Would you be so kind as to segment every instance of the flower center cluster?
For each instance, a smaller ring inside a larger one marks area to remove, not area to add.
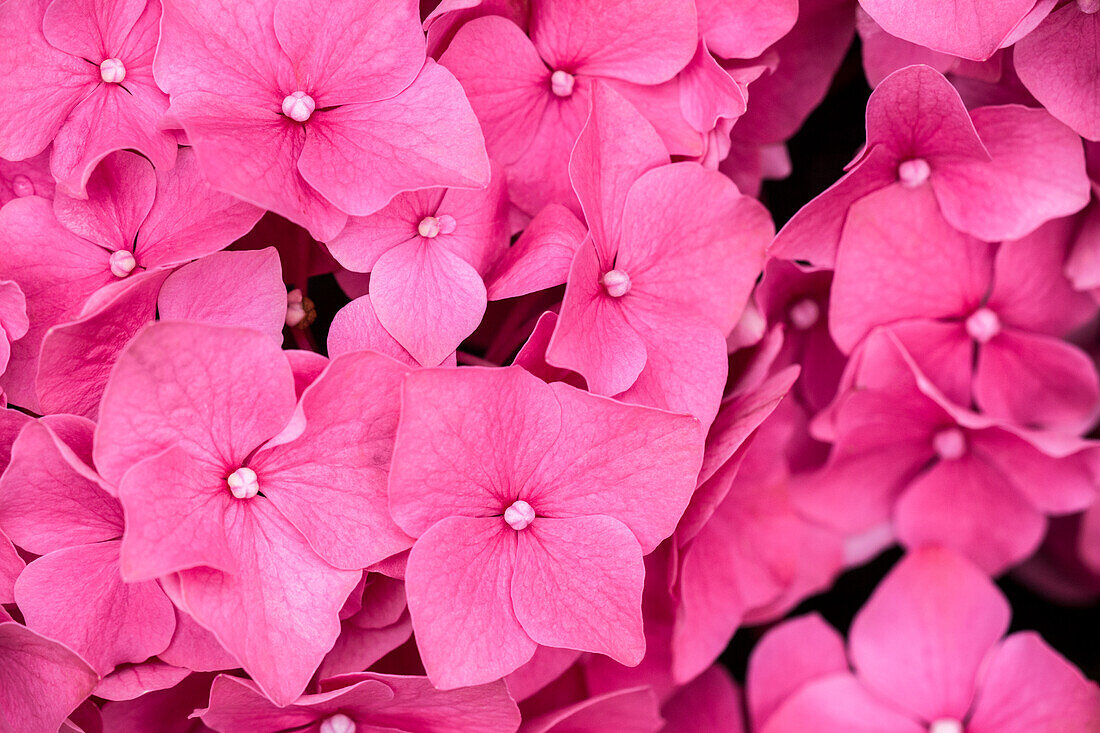
[[[946,718],[944,719],[939,719],[931,723],[928,729],[929,733],[963,733],[964,729],[962,723],[954,719]]]
[[[957,460],[965,454],[967,448],[966,437],[959,428],[953,427],[940,430],[933,437],[933,447],[940,460]]]
[[[921,158],[915,158],[904,161],[899,165],[898,172],[898,177],[901,184],[906,187],[910,188],[914,188],[923,184],[929,179],[931,172],[931,168],[927,161]]]
[[[128,250],[119,250],[112,253],[109,258],[109,265],[111,273],[118,278],[125,278],[134,270],[137,264],[134,254]]]
[[[337,713],[323,721],[320,726],[319,733],[355,733],[356,729],[356,723],[349,717],[341,713]]]
[[[299,122],[306,122],[310,117],[316,108],[316,104],[313,98],[304,91],[295,91],[284,98],[281,107],[283,114],[289,118]]]
[[[440,234],[450,234],[456,229],[456,220],[450,215],[445,214],[438,217],[432,216],[427,216],[422,219],[418,225],[418,232],[422,237],[429,238],[434,238]]]
[[[618,269],[614,269],[607,272],[602,276],[600,281],[607,293],[611,296],[616,298],[624,296],[631,289],[631,281],[629,275],[623,271]]]
[[[101,62],[100,67],[101,80],[106,83],[120,83],[125,80],[126,70],[122,61],[116,58],[108,58]]]
[[[791,306],[788,312],[788,316],[791,323],[798,330],[807,330],[813,327],[818,321],[820,317],[820,308],[817,302],[811,299],[807,298],[798,302]]]
[[[226,481],[229,489],[233,496],[238,499],[250,499],[256,496],[259,491],[258,480],[256,473],[251,469],[247,467],[240,467],[227,477]]]
[[[550,80],[551,84],[551,90],[556,96],[563,97],[568,97],[572,94],[575,82],[575,77],[571,74],[562,70],[557,70],[552,73]]]
[[[33,183],[30,178],[23,174],[19,174],[13,177],[11,184],[13,192],[16,197],[25,197],[35,194],[35,188]]]
[[[990,309],[983,307],[977,310],[968,317],[965,324],[968,335],[975,341],[982,344],[986,343],[996,336],[1001,331],[1001,323],[998,316]]]
[[[521,500],[517,500],[505,510],[503,517],[506,523],[516,531],[522,530],[529,526],[536,516],[533,507],[525,501]]]

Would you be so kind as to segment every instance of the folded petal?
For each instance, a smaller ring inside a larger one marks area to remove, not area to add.
[[[301,533],[320,556],[338,568],[361,569],[410,547],[413,541],[396,526],[387,509],[387,482],[398,416],[401,382],[408,369],[390,358],[370,352],[357,352],[336,357],[302,395],[300,409],[306,427],[294,440],[262,450],[250,462],[264,494]]]
[[[337,312],[330,326],[328,337],[328,352],[333,357],[352,351],[369,350],[387,355],[408,366],[419,366],[419,364],[385,329],[379,321],[369,295],[364,295],[353,300]]]
[[[608,516],[581,516],[566,519],[538,518],[526,529],[518,532],[518,545],[511,585],[511,595],[516,617],[525,632],[537,643],[604,654],[627,666],[635,666],[645,654],[645,638],[642,631],[641,598],[644,575],[641,550],[632,532],[619,521]]]
[[[641,687],[621,690],[592,696],[577,703],[525,722],[525,733],[550,733],[554,731],[579,730],[602,730],[613,729],[622,733],[651,733],[662,730],[664,724],[656,696],[651,688]]]
[[[25,563],[12,543],[7,537],[0,534],[0,604],[14,603],[14,585],[18,577],[25,567]]]
[[[515,670],[531,658],[537,646],[520,624],[513,611],[512,586],[517,553],[515,532],[499,518],[477,518],[452,516],[437,522],[421,536],[410,552],[406,575],[406,589],[418,647],[428,676],[436,687],[444,690],[494,681]]]
[[[96,466],[107,481],[117,483],[129,467],[174,445],[209,467],[233,472],[258,445],[278,433],[287,424],[295,405],[294,381],[288,362],[270,336],[253,330],[180,322],[164,322],[150,326],[134,339],[119,358],[101,404],[95,451]]]
[[[319,115],[308,126],[297,168],[304,179],[342,210],[363,217],[383,208],[398,192],[439,186],[484,187],[490,180],[490,168],[480,127],[459,83],[450,72],[430,59],[412,84],[392,98],[374,102],[347,104]]]
[[[426,366],[437,366],[449,355],[476,329],[484,314],[487,302],[485,286],[479,274],[468,262],[432,240],[418,237],[411,242],[394,247],[382,255],[375,263],[371,272],[370,297],[380,323],[418,362]]]
[[[402,406],[389,482],[390,509],[399,526],[414,537],[422,534],[438,521],[454,515],[481,517],[503,514],[531,479],[562,429],[562,406],[545,383],[518,367],[495,369],[472,367],[458,370],[436,369],[413,371],[405,379],[401,402]]]
[[[64,643],[78,653],[104,675],[120,664],[143,661],[163,651],[169,645],[175,625],[175,614],[172,604],[155,581],[125,583],[119,573],[119,541],[113,540],[61,549],[43,556],[29,564],[16,583],[17,602],[29,628]]]
[[[0,719],[15,730],[53,731],[61,726],[69,715],[92,691],[98,681],[98,675],[83,659],[62,644],[40,635],[16,622],[0,622],[0,693]]]
[[[488,300],[500,300],[518,296],[560,285],[566,282],[575,253],[581,247],[586,235],[585,225],[567,208],[559,204],[549,204],[539,211],[513,244],[503,252],[486,281]]]
[[[1063,456],[1050,456],[1020,435],[1001,429],[991,429],[971,433],[971,443],[982,458],[997,467],[1019,492],[1041,510],[1053,514],[1066,514],[1086,509],[1096,497],[1096,491],[1088,448]]]
[[[889,33],[900,38],[941,52],[976,60],[984,60],[994,53],[1033,7],[1035,0],[966,0],[962,2],[939,2],[917,5],[907,2],[891,2],[887,0],[860,0],[862,7]]]
[[[101,161],[87,181],[84,197],[75,198],[60,191],[54,198],[54,213],[61,224],[75,234],[110,250],[130,248],[153,204],[156,193],[156,173],[148,160],[137,154],[121,151],[109,155]]]
[[[849,733],[923,733],[925,727],[899,713],[868,692],[851,674],[839,673],[813,681],[796,692],[762,725],[761,733],[830,733],[841,729]]]
[[[759,56],[770,46],[790,31],[798,17],[799,9],[796,0],[784,0],[766,5],[746,0],[696,0],[699,19],[699,28],[708,48],[719,56],[726,58],[749,59]]]

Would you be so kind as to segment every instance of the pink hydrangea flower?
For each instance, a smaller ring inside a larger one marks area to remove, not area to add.
[[[211,687],[209,706],[196,712],[205,724],[223,733],[245,730],[268,731],[291,729],[315,730],[321,733],[353,733],[358,730],[406,731],[410,733],[429,730],[444,733],[510,733],[519,729],[519,712],[502,682],[449,691],[436,690],[426,678],[368,673],[331,678],[325,681],[321,693],[304,695],[288,706],[277,706],[252,682],[220,674]]]
[[[702,454],[697,420],[593,396],[560,383],[548,385],[517,367],[490,370],[472,367],[456,371],[437,369],[413,372],[406,378],[390,483],[390,509],[399,525],[417,540],[409,555],[406,580],[410,614],[426,671],[435,684],[443,689],[495,680],[529,660],[539,645],[606,653],[626,664],[637,664],[644,652],[641,611],[642,557],[672,531],[690,495]]]
[[[484,279],[508,244],[507,198],[503,173],[496,165],[488,188],[475,190],[453,189],[432,189],[399,195],[385,208],[370,217],[352,217],[340,235],[326,243],[330,252],[341,265],[353,271],[371,273],[369,293],[373,310],[386,331],[423,366],[439,366],[481,322],[487,300]]]
[[[302,225],[323,242],[333,238],[344,225],[348,214],[364,217],[380,209],[399,192],[440,186],[481,187],[489,181],[489,166],[478,124],[462,91],[449,72],[427,59],[416,3],[272,0],[243,7],[228,7],[210,0],[167,0],[155,68],[156,80],[171,96],[170,116],[182,125],[210,183]]]
[[[0,11],[0,26],[14,30],[0,52],[0,103],[7,112],[0,124],[0,157],[18,161],[38,155],[53,141],[50,166],[60,188],[72,196],[83,197],[86,185],[97,163],[111,152],[127,148],[139,150],[159,169],[170,169],[176,160],[177,142],[175,134],[161,129],[158,123],[168,107],[168,98],[153,80],[152,62],[157,45],[161,8],[159,0],[110,0],[104,3],[87,0],[18,0],[6,3]]]
[[[749,710],[754,729],[766,733],[803,733],[807,731],[858,730],[873,733],[936,733],[965,730],[971,733],[1019,733],[1092,730],[1100,726],[1100,690],[1031,631],[1005,635],[1011,614],[1007,601],[981,571],[953,553],[937,547],[911,553],[893,569],[855,617],[845,653],[843,638],[814,615],[795,619],[772,630],[757,647],[749,663],[748,684]]]
[[[616,3],[613,10],[601,2],[590,0],[562,5],[551,0],[538,0],[531,4],[530,37],[513,22],[498,16],[475,18],[461,27],[440,59],[462,84],[485,131],[489,154],[505,168],[511,202],[531,216],[549,202],[576,207],[567,168],[570,152],[588,116],[592,84],[598,79],[614,87],[623,95],[638,102],[639,110],[648,116],[674,152],[696,154],[700,151],[677,145],[677,134],[687,130],[689,140],[697,145],[698,136],[681,118],[677,88],[667,83],[692,59],[698,40],[696,9],[690,0],[669,0],[659,3],[637,0]]]
[[[985,241],[1015,240],[1025,236],[1050,219],[1073,214],[1088,204],[1089,189],[1079,137],[1044,111],[1014,105],[983,107],[968,112],[957,92],[944,77],[930,67],[919,65],[899,70],[881,83],[872,94],[867,106],[867,144],[844,177],[798,212],[780,231],[771,250],[776,257],[807,260],[817,267],[832,268],[848,208],[856,201],[884,187],[931,188],[943,217],[955,228]]]
[[[26,302],[22,291],[15,281],[0,281],[0,376],[6,371],[11,353],[12,344],[27,334],[30,325],[26,310]]]
[[[835,442],[828,463],[820,471],[805,476],[797,489],[796,502],[809,515],[845,532],[860,533],[891,520],[898,538],[908,548],[936,544],[956,549],[993,575],[1025,559],[1040,545],[1048,516],[1083,510],[1096,499],[1092,446],[1079,439],[1025,429],[970,412],[951,403],[919,370],[897,336],[886,329],[873,332],[853,357],[835,405],[817,419],[817,435]],[[988,522],[989,513],[996,512],[998,522]]]
[[[322,678],[369,669],[378,660],[409,640],[412,633],[411,621],[408,613],[403,581],[375,572],[366,572],[361,583],[362,591],[352,593],[341,612],[341,632],[333,648],[329,651],[321,665],[318,674]]]
[[[574,257],[558,323],[546,354],[549,363],[581,373],[592,392],[693,415],[708,425],[716,413],[727,371],[725,337],[736,324],[763,263],[763,251],[773,230],[769,216],[757,201],[741,195],[727,177],[693,163],[669,164],[654,130],[625,100],[607,86],[594,89],[592,113],[572,155],[571,176],[589,225],[589,236]]]
[[[124,583],[118,566],[123,524],[122,505],[106,491],[90,465],[94,425],[89,421],[73,416],[54,416],[26,426],[13,445],[11,462],[0,481],[0,526],[21,548],[40,556],[26,567],[15,584],[16,601],[29,627],[74,649],[102,675],[127,662],[142,662],[168,647],[176,624],[172,604],[155,581]]]
[[[1086,294],[1075,291],[1063,274],[1063,263],[1075,224],[1069,218],[1048,223],[1021,240],[991,245],[956,231],[942,218],[930,190],[890,186],[855,203],[849,213],[837,259],[829,316],[831,334],[841,349],[848,353],[875,326],[891,324],[924,372],[955,404],[974,405],[985,414],[1024,426],[1042,427],[1076,434],[1088,429],[1100,411],[1100,377],[1087,353],[1060,339],[1096,314],[1096,305]],[[903,212],[905,216],[883,216],[884,212]]]
[[[386,357],[361,351],[334,359],[297,401],[291,364],[270,337],[257,331],[164,321],[146,328],[122,353],[104,395],[95,442],[95,464],[105,479],[117,488],[127,518],[121,553],[123,578],[133,581],[160,577],[176,602],[218,638],[275,702],[286,705],[298,696],[338,635],[340,609],[359,579],[359,569],[408,547],[411,542],[394,524],[385,510],[385,483],[397,413],[397,390],[404,368]]]

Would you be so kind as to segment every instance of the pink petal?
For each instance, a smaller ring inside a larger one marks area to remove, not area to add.
[[[14,584],[25,567],[25,563],[12,543],[7,537],[0,533],[0,604],[15,603],[14,592]]]
[[[664,733],[706,733],[726,727],[729,733],[745,733],[740,691],[728,672],[721,665],[714,665],[694,680],[678,690],[664,705],[661,712],[668,724],[660,730]]]
[[[121,505],[83,472],[90,472],[76,455],[56,434],[42,423],[31,423],[24,428],[13,445],[11,462],[0,480],[0,528],[15,542],[29,552],[42,555],[64,548],[116,539],[122,535],[123,519]],[[84,420],[77,428],[91,435],[92,425]]]
[[[975,733],[1020,733],[1040,731],[1084,731],[1100,728],[1100,690],[1033,632],[1021,632],[1006,638],[992,653],[983,676],[982,690],[967,728]]]
[[[689,62],[695,50],[698,30],[693,3],[677,0],[655,4],[641,0],[628,0],[609,5],[605,0],[580,0],[567,7],[551,3],[534,6],[531,20],[531,39],[551,68],[593,76],[605,76],[642,84],[656,84],[670,79]]]
[[[550,733],[554,732],[614,730],[620,733],[656,733],[662,730],[664,721],[660,715],[658,701],[652,689],[644,687],[639,687],[596,695],[564,708],[525,722],[524,733]]]
[[[177,607],[175,631],[169,646],[157,656],[166,663],[196,671],[213,671],[234,668],[238,663],[221,645],[211,632],[201,626],[189,615]],[[174,602],[179,601],[178,576],[171,576],[176,584],[175,594],[169,594]],[[167,591],[172,581],[166,583],[166,579],[162,579],[161,584]]]
[[[641,595],[644,576],[641,550],[632,532],[620,522],[608,516],[580,516],[566,519],[537,518],[529,529],[518,533],[518,546],[511,586],[511,595],[516,617],[525,632],[538,644],[606,654],[627,667],[636,665],[645,654],[645,639],[642,632]]]
[[[701,459],[701,434],[699,422],[686,415],[675,415],[595,396],[560,382],[541,389],[551,391],[560,404],[562,429],[549,453],[532,476],[528,478],[524,493],[539,514],[560,518],[602,515],[616,519],[632,531],[646,554],[652,551],[659,542],[671,534],[693,490]]]
[[[1032,8],[1035,0],[967,0],[963,2],[935,2],[930,5],[884,0],[860,0],[862,7],[890,34],[906,40],[941,52],[976,60],[983,60],[993,54]]]
[[[863,69],[871,86],[876,87],[892,73],[905,67],[919,64],[929,66],[942,74],[947,74],[957,67],[959,59],[898,38],[884,31],[860,6],[856,9],[856,27],[861,40]]]
[[[1070,455],[1054,457],[1039,449],[1023,436],[1015,435],[1007,430],[993,429],[971,433],[971,443],[982,458],[998,468],[1019,492],[1041,510],[1053,514],[1068,514],[1086,509],[1096,497],[1096,489],[1087,449]]]
[[[335,259],[344,267],[355,272],[370,272],[379,258],[387,251],[402,244],[419,239],[418,225],[424,217],[435,213],[442,201],[445,191],[441,189],[425,189],[399,194],[382,209],[366,217],[351,217],[346,227],[333,239],[326,243],[326,247]]]
[[[272,102],[269,107],[260,107],[205,92],[190,92],[173,96],[171,112],[180,120],[194,149],[203,174],[212,186],[281,215],[306,228],[321,242],[333,238],[345,224],[347,216],[313,187],[299,171],[298,162],[306,143],[306,134],[302,126],[278,114],[277,102]]]
[[[114,701],[132,700],[151,692],[169,689],[174,687],[191,674],[191,670],[166,664],[157,660],[151,660],[145,663],[119,666],[115,671],[101,679],[94,692],[95,696]]]
[[[516,297],[563,284],[567,281],[571,264],[586,235],[586,227],[567,207],[557,204],[549,204],[539,211],[512,245],[504,251],[486,281],[488,300],[499,300]]]
[[[927,549],[908,554],[883,580],[853,621],[849,637],[850,658],[861,680],[871,690],[919,719],[964,718],[974,697],[977,676],[984,659],[1008,628],[1010,609],[1003,596],[987,577],[973,565],[947,549]]]
[[[418,647],[428,676],[437,688],[445,690],[493,681],[515,670],[531,658],[537,646],[520,625],[512,609],[511,587],[517,552],[515,534],[500,518],[478,518],[453,516],[440,520],[424,533],[410,552],[406,578],[406,588]]]
[[[830,733],[841,730],[851,733],[923,733],[925,727],[900,714],[871,694],[850,674],[839,673],[813,681],[796,692],[762,725],[761,733]]]
[[[1022,425],[1040,425],[1066,432],[1079,433],[1091,426],[1100,410],[1100,377],[1091,358],[1077,347],[1052,337],[1006,329],[979,349],[974,379],[974,398],[982,410],[993,416],[1007,419]]]
[[[375,262],[372,270],[370,298],[380,323],[419,363],[428,366],[438,365],[472,333],[481,321],[486,305],[486,290],[480,275],[469,263],[434,241],[418,238],[410,242],[390,249]]]
[[[516,499],[515,495],[539,467],[562,429],[563,408],[548,386],[519,367],[496,369],[472,367],[459,370],[437,369],[414,371],[406,377],[402,394],[402,411],[397,433],[389,482],[390,510],[399,527],[414,537],[422,534],[437,522],[457,514],[468,517],[499,515]]]
[[[397,422],[401,382],[408,369],[387,357],[366,351],[335,357],[321,375],[304,393],[299,406],[305,421],[305,430],[292,441],[259,451],[250,462],[267,497],[303,535],[318,554],[334,566],[349,569],[361,569],[410,547],[413,541],[396,526],[387,509],[387,482]]]
[[[595,244],[589,237],[577,251],[573,260],[558,322],[546,353],[548,363],[573,370],[584,376],[591,391],[600,394],[617,394],[629,388],[638,379],[647,359],[645,342],[626,319],[623,299],[611,298],[601,284],[600,279],[606,270],[602,264]]]
[[[353,300],[336,313],[330,326],[328,337],[328,350],[330,355],[334,357],[351,351],[370,350],[389,356],[408,366],[419,366],[419,364],[385,329],[379,321],[369,295],[364,295]]]
[[[944,220],[929,187],[910,189],[895,184],[864,198],[850,208],[837,258],[829,314],[830,333],[839,347],[848,354],[873,327],[909,318],[965,317],[981,305],[993,279],[993,247],[956,231]]]
[[[124,583],[119,574],[119,541],[113,540],[54,551],[30,563],[15,584],[17,601],[29,627],[69,646],[95,667],[100,674],[105,674],[121,663],[142,661],[166,649],[171,639],[176,620],[173,606],[155,581]]]
[[[95,451],[96,465],[106,480],[117,484],[128,467],[173,445],[220,471],[227,462],[237,462],[227,470],[234,471],[255,447],[281,430],[290,417],[295,404],[294,381],[289,365],[269,336],[251,330],[166,321],[146,328],[124,351],[111,375],[101,406]]]
[[[306,128],[305,142],[297,165],[302,176],[336,206],[353,215],[364,216],[379,210],[399,192],[438,186],[484,187],[490,180],[490,168],[479,124],[460,86],[450,72],[429,59],[413,83],[396,96],[382,101],[347,104],[319,115]]]
[[[561,381],[569,383],[579,388],[584,388],[584,383],[576,373],[549,365],[546,361],[545,354],[557,322],[557,314],[548,310],[540,316],[530,336],[517,353],[512,363],[521,367],[546,382]]]
[[[843,638],[817,614],[811,614],[787,621],[766,633],[757,644],[749,660],[747,690],[747,696],[750,718],[754,729],[760,728],[784,702],[801,688],[814,680],[847,671],[848,667]]]
[[[569,160],[569,177],[580,204],[593,239],[605,264],[611,264],[619,243],[625,204],[628,192],[641,175],[649,170],[668,163],[668,152],[654,129],[633,105],[607,84],[597,84],[592,87],[590,111]]]
[[[76,654],[61,644],[38,634],[15,622],[0,623],[0,704],[0,713],[6,723],[10,722],[14,730],[52,731],[60,727],[67,717],[93,690],[99,678],[93,669]]]
[[[80,0],[63,0],[48,4],[42,23],[45,36],[51,45],[75,56],[82,56],[89,59],[109,57],[118,50],[145,8],[145,3],[140,0],[127,0],[108,5]]]
[[[10,160],[22,160],[36,155],[46,148],[57,134],[72,110],[100,81],[96,68],[82,59],[60,51],[47,42],[41,31],[45,2],[40,2],[5,3],[0,12],[0,27],[19,30],[11,33],[0,51],[0,102],[9,111],[0,122],[0,156]]]
[[[1100,61],[1086,49],[1095,49],[1100,42],[1100,20],[1095,13],[1086,13],[1071,3],[1053,12],[1034,30],[1016,44],[1013,59],[1018,76],[1025,86],[1049,112],[1088,140],[1100,140],[1100,95],[1096,92],[1100,79]]]
[[[680,74],[680,101],[683,115],[693,128],[701,132],[708,132],[715,129],[721,118],[736,120],[744,113],[747,107],[746,91],[730,73],[720,65],[701,39],[693,60]]]
[[[134,733],[192,733],[196,723],[188,717],[196,708],[204,705],[207,701],[213,675],[192,674],[170,689],[149,692],[132,700],[120,702],[108,702],[102,709],[104,730],[124,730]]]
[[[75,234],[110,250],[130,249],[137,234],[153,203],[156,192],[156,175],[148,160],[136,154],[122,151],[111,154],[102,160],[88,180],[84,197],[74,198],[60,191],[54,198],[54,213],[61,224]]]
[[[1089,189],[1079,137],[1043,110],[1008,105],[975,109],[971,114],[974,125],[993,159],[988,162],[964,162],[944,161],[933,174],[932,184],[944,216],[957,228],[987,241],[1014,240],[1029,234],[1046,221],[1077,212],[1089,203]]]
[[[247,233],[260,220],[262,210],[212,187],[202,175],[196,155],[187,148],[181,149],[175,166],[166,172],[163,168],[157,170],[156,199],[142,225],[134,244],[135,254],[144,266],[149,267],[177,264],[216,252]]]
[[[277,343],[282,344],[282,332],[286,322],[287,296],[277,250],[273,246],[260,250],[215,252],[172,273],[163,284],[157,303],[160,320],[191,321],[224,326],[234,326],[253,329],[269,335]]]
[[[208,568],[187,569],[180,574],[181,595],[189,613],[217,637],[273,702],[284,707],[300,695],[339,633],[339,609],[360,578],[359,572],[337,570],[318,558],[303,538],[265,498],[248,504],[225,520],[226,541],[238,563],[238,574],[231,575]]]
[[[791,30],[799,14],[799,8],[796,0],[784,0],[775,3],[763,4],[745,0],[696,0],[699,17],[699,28],[708,48],[723,58],[749,59],[757,57]]]
[[[308,81],[320,107],[387,99],[400,93],[413,82],[425,62],[425,43],[417,5],[409,1],[382,5],[364,4],[350,0],[331,2],[289,2],[285,1],[274,2],[274,30],[281,46],[294,63],[296,77]]]
[[[78,319],[56,325],[49,330],[42,342],[36,387],[43,411],[51,413],[63,412],[95,418],[106,383],[119,354],[130,340],[145,325],[153,321],[156,314],[157,294],[169,273],[165,271],[135,273],[118,285],[112,296],[107,296],[97,308],[90,300],[86,310]],[[96,295],[106,294],[105,288]]]

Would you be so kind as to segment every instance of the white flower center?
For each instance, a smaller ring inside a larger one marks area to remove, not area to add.
[[[964,729],[961,722],[954,719],[945,718],[939,719],[931,723],[928,729],[929,733],[963,733]]]
[[[247,467],[241,467],[228,476],[226,481],[229,489],[233,496],[238,499],[249,499],[255,497],[259,491],[257,475],[253,470]]]
[[[955,427],[939,430],[933,437],[933,448],[941,460],[955,460],[960,458],[965,454],[967,447],[966,438],[963,432]]]
[[[137,264],[134,254],[128,250],[117,250],[110,255],[109,260],[110,269],[113,275],[119,278],[125,278],[134,270]]]
[[[614,269],[605,273],[601,278],[601,283],[606,291],[609,295],[616,298],[624,296],[631,289],[631,281],[629,276],[625,271]]]
[[[983,344],[989,341],[1001,332],[1001,323],[998,316],[990,309],[983,307],[977,310],[967,318],[965,325],[968,335],[976,342]]]
[[[820,308],[817,302],[807,297],[790,307],[788,314],[791,324],[798,330],[807,330],[813,327],[818,321],[820,317]]]
[[[575,77],[571,74],[562,70],[555,70],[551,76],[551,90],[556,96],[563,97],[567,97],[572,94],[575,82]]]
[[[303,91],[296,91],[291,94],[286,96],[283,101],[281,107],[283,114],[289,118],[299,122],[304,122],[308,120],[316,108],[316,104],[312,97]]]
[[[116,58],[108,58],[101,62],[100,67],[101,78],[104,83],[120,83],[125,80],[126,70],[122,61]]]
[[[515,530],[522,530],[528,527],[535,518],[535,511],[527,501],[517,500],[510,506],[505,511],[503,516],[506,523]]]
[[[921,185],[929,179],[931,172],[931,168],[927,161],[921,158],[916,158],[904,161],[899,165],[898,172],[899,180],[904,187],[913,188]]]
[[[356,729],[356,723],[349,717],[341,713],[337,713],[323,721],[319,729],[319,733],[355,733]]]

